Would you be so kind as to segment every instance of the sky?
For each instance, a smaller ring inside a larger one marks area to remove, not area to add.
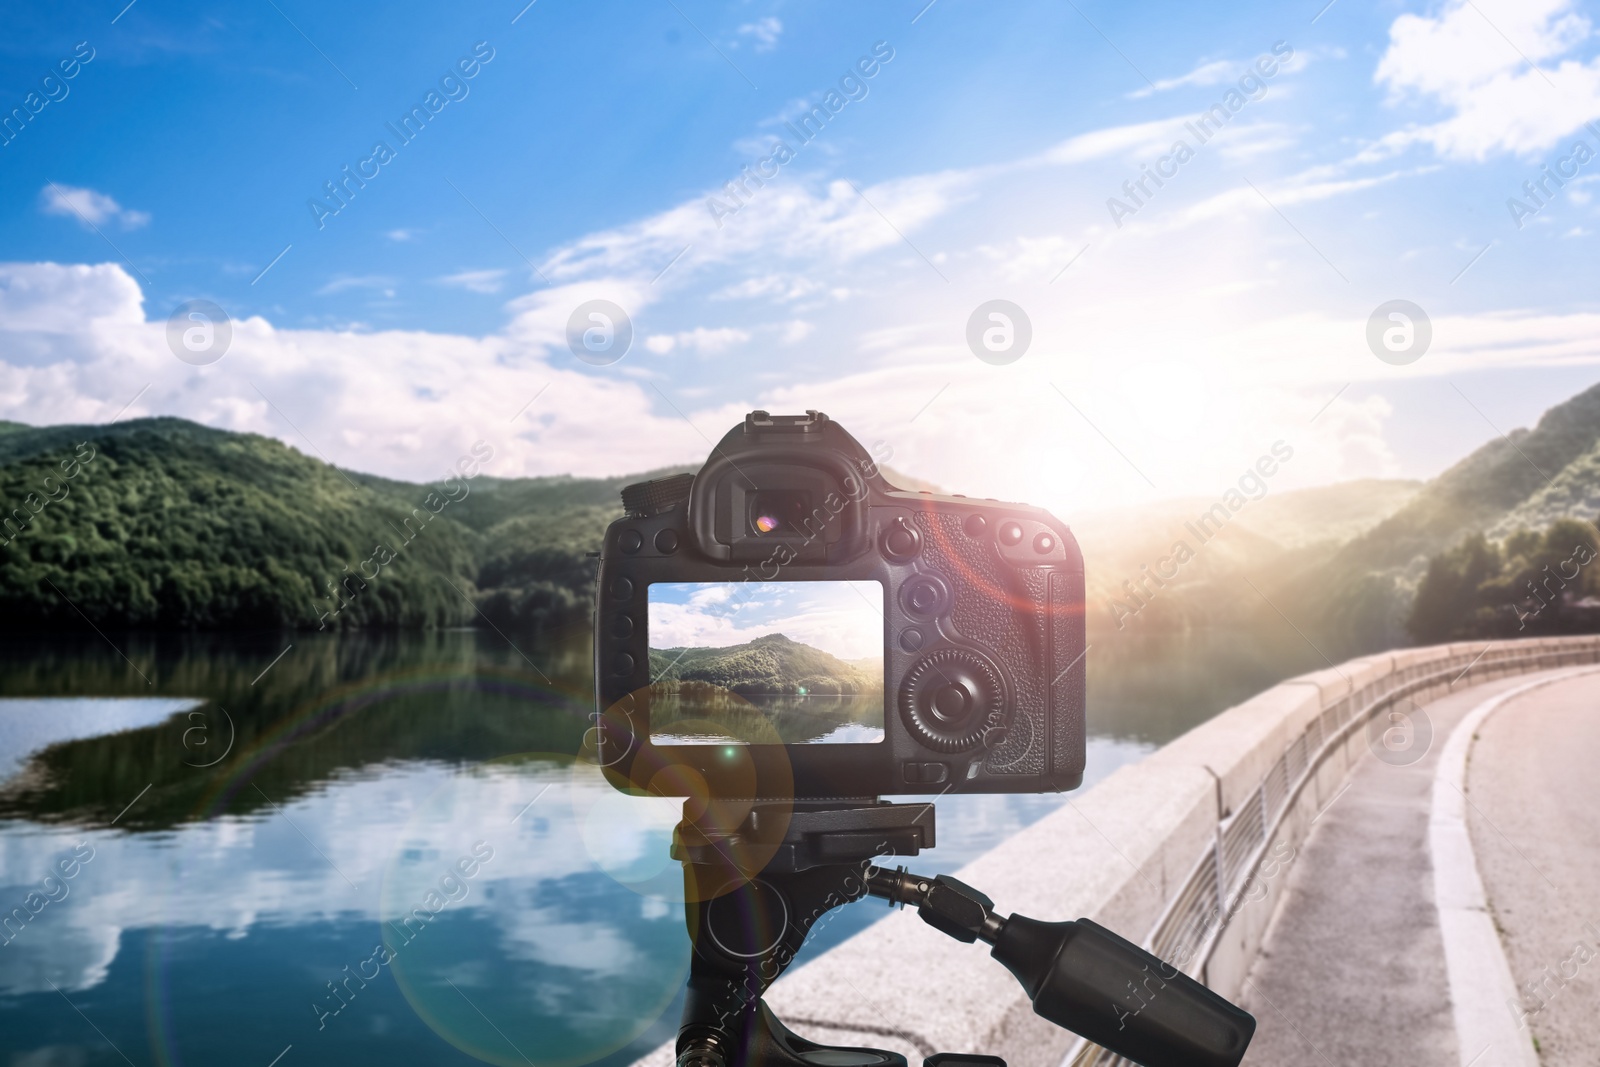
[[[650,641],[652,648],[729,647],[777,633],[845,660],[881,658],[884,641],[882,586],[875,581],[826,581],[822,582],[652,583],[648,588]]]
[[[1027,501],[1072,514],[1173,496],[1215,497],[1279,440],[1295,449],[1273,491],[1363,477],[1426,477],[1600,378],[1593,260],[1600,120],[1600,50],[1592,6],[1559,0],[1121,5],[1102,0],[791,5],[777,0],[401,4],[373,13],[291,0],[231,5],[117,1],[17,7],[0,47],[0,418],[38,425],[168,415],[273,437],[340,466],[414,480],[438,479],[477,440],[495,446],[490,475],[614,475],[699,460],[750,409],[826,411],[896,468],[957,492]]]

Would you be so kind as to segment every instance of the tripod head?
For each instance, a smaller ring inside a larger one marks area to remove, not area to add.
[[[876,865],[885,856],[912,856],[935,844],[932,804],[893,804],[866,800],[810,805],[755,804],[733,830],[712,830],[686,819],[675,835],[673,857],[683,861],[690,891],[685,914],[695,949],[678,1048],[678,1067],[905,1067],[905,1057],[886,1050],[818,1045],[788,1031],[760,998],[792,960],[816,919],[830,909],[870,895],[917,909],[926,923],[960,941],[989,943],[992,956],[1019,979],[1039,1015],[1145,1067],[1237,1067],[1254,1033],[1254,1018],[1176,968],[1088,919],[1050,923],[1015,914],[1001,918],[986,895],[948,876],[925,877]],[[940,1062],[1002,1064],[995,1056],[942,1057]],[[770,857],[758,871],[740,866],[754,856]]]

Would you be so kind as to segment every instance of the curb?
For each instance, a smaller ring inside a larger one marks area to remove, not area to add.
[[[1453,730],[1436,766],[1429,821],[1429,850],[1433,868],[1435,898],[1443,943],[1452,1013],[1458,1040],[1458,1054],[1461,1067],[1540,1067],[1530,1036],[1523,1033],[1517,1016],[1508,1007],[1517,1004],[1517,989],[1482,884],[1466,820],[1466,772],[1474,734],[1493,713],[1512,700],[1544,686],[1597,672],[1594,668],[1565,671],[1534,680],[1491,697],[1474,707]]]

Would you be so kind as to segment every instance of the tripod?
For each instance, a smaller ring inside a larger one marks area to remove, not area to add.
[[[678,824],[671,854],[685,865],[687,923],[694,950],[677,1047],[677,1067],[908,1067],[905,1056],[881,1049],[820,1045],[790,1031],[761,999],[769,986],[789,965],[817,919],[831,909],[870,895],[915,908],[929,925],[967,944],[981,939],[1024,986],[1038,1014],[1145,1067],[1237,1067],[1255,1030],[1255,1018],[1156,957],[1087,919],[1049,924],[1015,914],[1002,919],[987,896],[949,876],[924,877],[874,864],[884,856],[912,856],[935,845],[933,804],[897,804],[867,799],[841,802],[759,802],[736,809],[721,800],[693,805],[704,810]],[[925,1067],[1005,1066],[1003,1059],[987,1055],[942,1053],[925,1060]]]

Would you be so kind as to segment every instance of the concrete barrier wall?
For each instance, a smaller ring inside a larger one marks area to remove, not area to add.
[[[1125,767],[955,873],[992,897],[1000,914],[1015,912],[1046,920],[1088,917],[1138,941],[1231,999],[1237,997],[1287,878],[1282,875],[1317,815],[1342,789],[1351,769],[1391,720],[1447,692],[1508,674],[1600,661],[1600,636],[1432,646],[1369,656],[1286,681],[1214,717],[1138,763]],[[961,945],[927,926],[914,913],[902,911],[776,982],[766,1000],[797,1031],[816,1040],[893,1048],[915,1064],[934,1051],[984,1052],[1003,1056],[1012,1067],[1105,1067],[1124,1062],[1037,1017],[1018,983],[978,945]],[[938,873],[937,852],[908,864],[921,873]],[[640,1062],[657,1067],[674,1059],[667,1045]],[[855,907],[884,906],[871,899]]]

